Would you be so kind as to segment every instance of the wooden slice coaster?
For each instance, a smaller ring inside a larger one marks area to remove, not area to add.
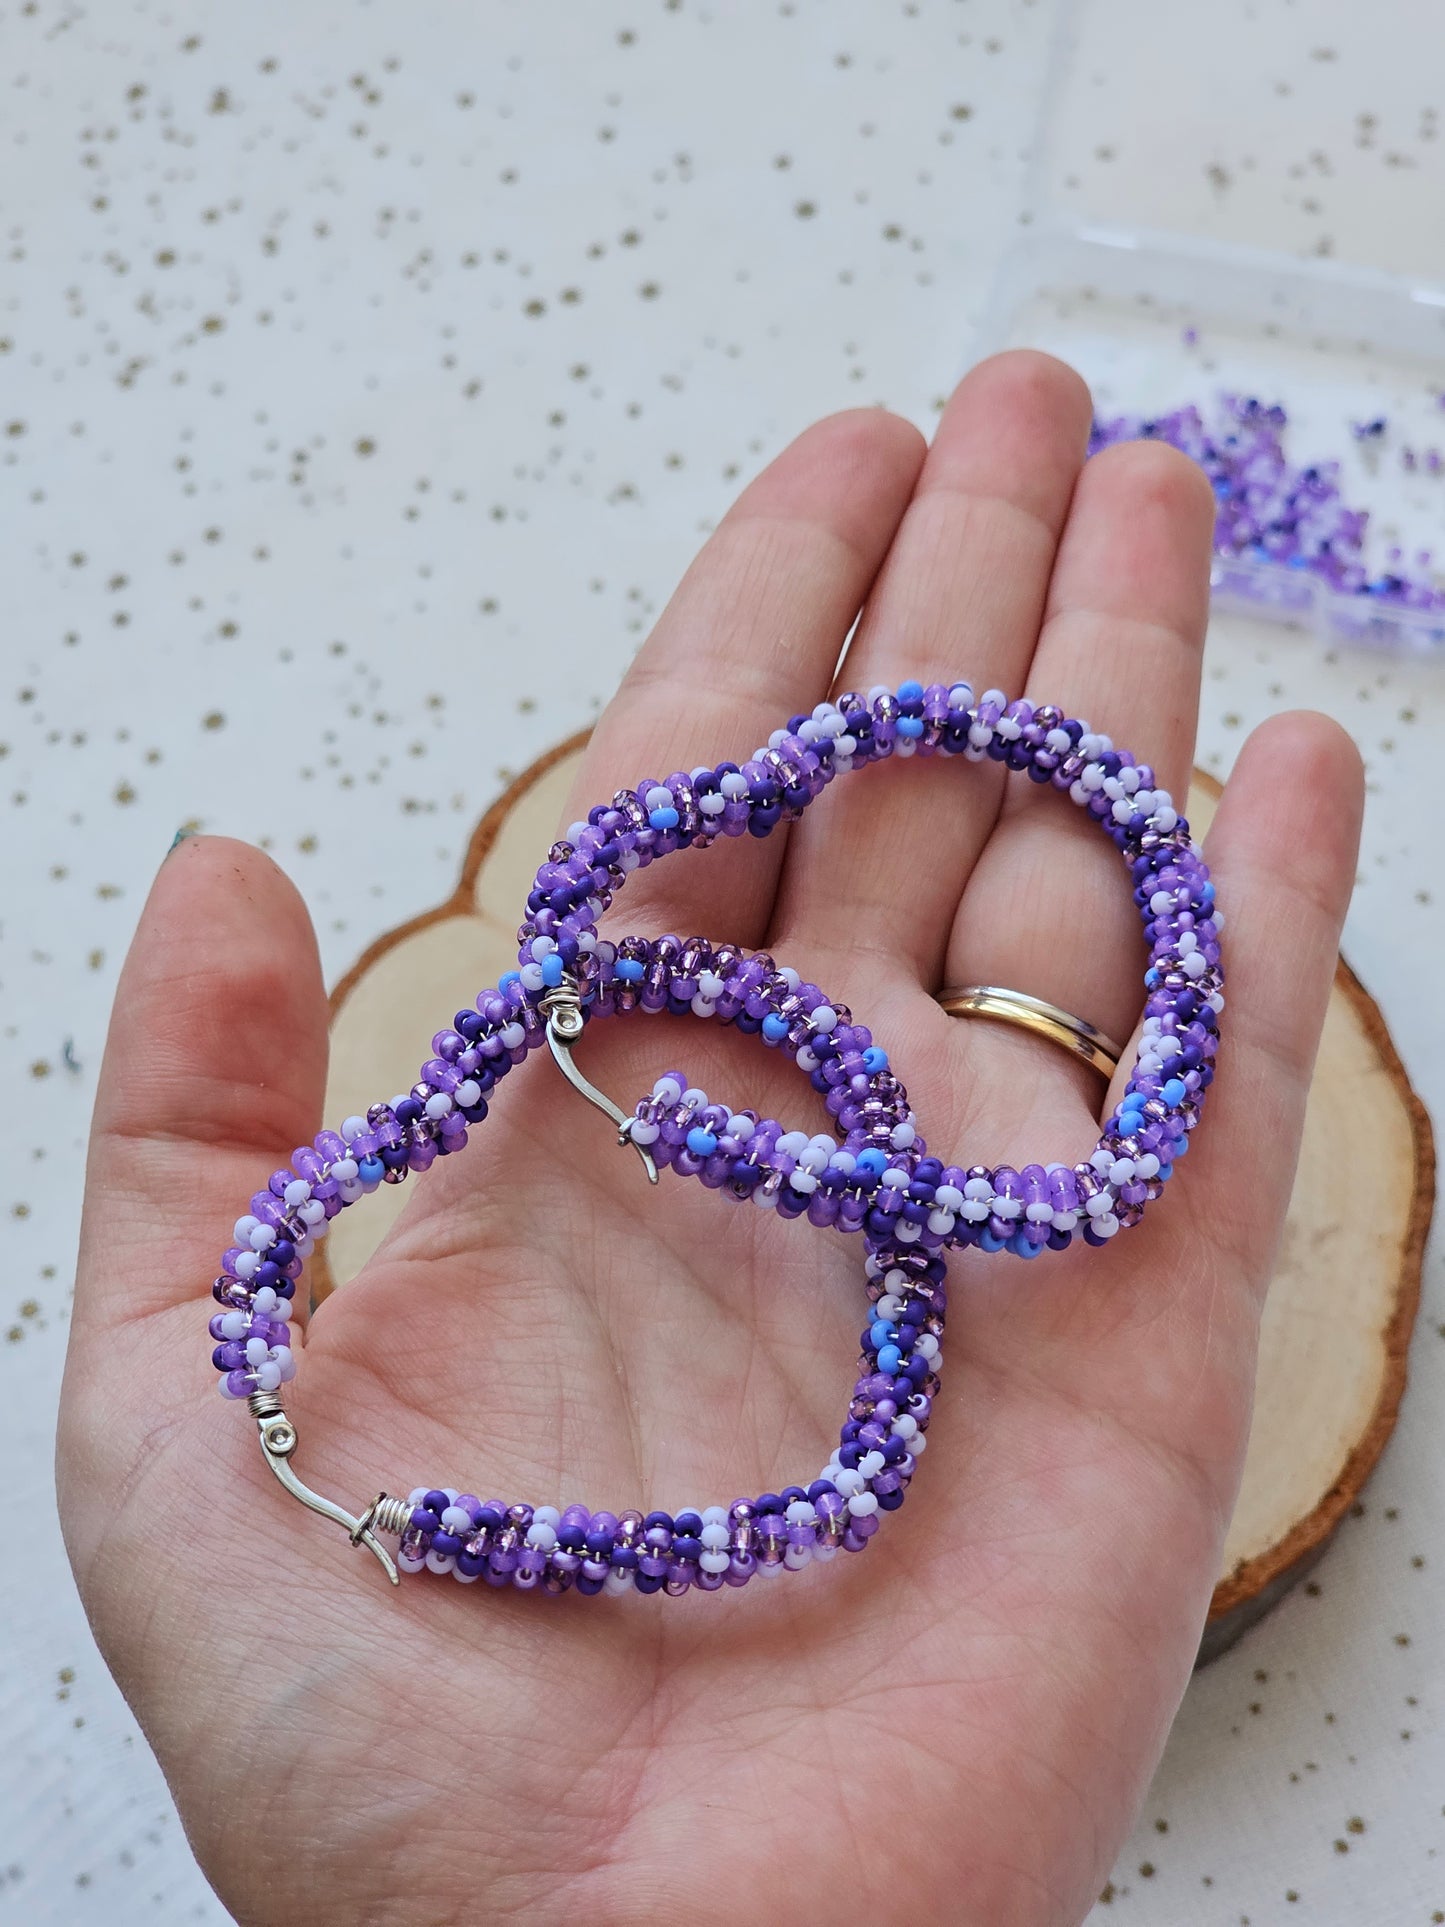
[[[1418,1303],[1421,1261],[1435,1194],[1430,1121],[1410,1085],[1375,1003],[1341,961],[1329,1006],[1281,1256],[1263,1316],[1255,1410],[1243,1481],[1201,1647],[1201,1663],[1219,1654],[1307,1572],[1356,1498],[1392,1431],[1406,1378],[1406,1354]],[[580,734],[543,756],[513,783],[473,831],[456,890],[446,902],[377,939],[342,978],[332,994],[332,1046],[326,1118],[362,1111],[378,1094],[407,1087],[426,1048],[417,1024],[470,1004],[478,989],[514,966],[518,912],[538,863],[556,834],[586,738]],[[343,1214],[311,1264],[317,1301],[357,1273],[407,1199],[406,1187],[385,1186],[363,1212]],[[1197,771],[1188,810],[1196,830],[1206,830],[1220,792],[1212,779]],[[1364,1192],[1375,1202],[1372,1214],[1344,1214],[1341,1201]]]

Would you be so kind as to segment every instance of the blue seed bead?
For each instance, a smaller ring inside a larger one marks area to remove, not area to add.
[[[898,1347],[890,1342],[880,1348],[877,1355],[878,1370],[891,1375],[897,1372],[902,1363],[902,1354]]]
[[[1186,1088],[1182,1080],[1175,1078],[1171,1078],[1163,1086],[1161,1095],[1165,1103],[1172,1108],[1176,1107],[1183,1102],[1186,1094]]]
[[[896,693],[900,701],[911,701],[920,700],[924,694],[923,686],[917,680],[909,680],[900,684]]]
[[[544,987],[555,988],[562,982],[564,970],[563,960],[559,954],[553,952],[543,958],[540,965]]]
[[[514,969],[504,973],[498,980],[498,990],[504,992],[512,986],[520,982],[520,971]]]
[[[363,1183],[380,1183],[387,1167],[379,1157],[368,1157],[360,1160],[358,1164],[358,1175]]]
[[[869,1075],[874,1075],[888,1068],[888,1053],[880,1047],[870,1046],[862,1054],[863,1067]]]
[[[858,1170],[877,1175],[887,1168],[887,1155],[875,1147],[867,1147],[857,1155],[856,1166]]]
[[[687,1148],[695,1157],[704,1158],[711,1156],[717,1150],[718,1140],[715,1134],[701,1127],[695,1127],[687,1133],[686,1144]]]
[[[678,811],[670,806],[649,811],[649,823],[654,830],[665,831],[676,828],[680,820]]]
[[[869,1332],[869,1342],[875,1350],[890,1343],[896,1336],[893,1326],[887,1321],[879,1319],[873,1323]]]
[[[787,1020],[776,1014],[769,1014],[763,1018],[761,1029],[764,1039],[771,1043],[776,1043],[787,1037],[788,1027]]]
[[[898,734],[906,738],[920,738],[924,732],[924,719],[905,715],[897,718],[895,722],[895,729]]]
[[[997,1252],[1005,1249],[1005,1241],[989,1231],[984,1231],[979,1237],[978,1242],[979,1248],[989,1252]]]
[[[615,976],[626,982],[638,982],[645,976],[645,965],[639,960],[619,957],[614,964]]]
[[[1159,1171],[1157,1175],[1160,1180],[1166,1180],[1172,1175],[1173,1167],[1172,1163],[1161,1163]]]

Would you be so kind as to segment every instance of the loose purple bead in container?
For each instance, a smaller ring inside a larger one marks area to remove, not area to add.
[[[1426,551],[1407,567],[1398,548],[1389,551],[1384,568],[1371,563],[1366,545],[1370,514],[1345,502],[1338,460],[1298,461],[1285,450],[1288,415],[1282,405],[1225,391],[1204,408],[1191,403],[1153,416],[1132,413],[1093,421],[1089,453],[1126,441],[1156,439],[1181,450],[1203,468],[1215,493],[1216,593],[1294,621],[1329,611],[1332,628],[1364,640],[1383,636],[1436,648],[1445,643],[1445,594]],[[1356,442],[1379,442],[1389,426],[1383,417],[1352,425]],[[1439,453],[1431,449],[1424,464],[1432,474],[1441,468]],[[1413,451],[1406,449],[1404,466],[1417,466]]]

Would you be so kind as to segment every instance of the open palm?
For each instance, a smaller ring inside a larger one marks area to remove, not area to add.
[[[426,1577],[389,1588],[375,1564],[274,1486],[245,1413],[215,1398],[200,1298],[234,1212],[321,1120],[327,1019],[312,933],[295,892],[260,852],[215,838],[183,843],[158,877],[121,982],[98,1104],[58,1462],[67,1542],[95,1633],[156,1750],[203,1868],[242,1922],[730,1919],[1070,1923],[1085,1912],[1131,1820],[1189,1673],[1248,1432],[1259,1306],[1283,1217],[1358,833],[1360,767],[1349,741],[1320,717],[1279,717],[1243,749],[1207,850],[1225,910],[1229,1004],[1219,1078],[1188,1164],[1139,1229],[1029,1265],[970,1252],[955,1257],[945,1386],[909,1505],[858,1558],[715,1596],[547,1600]],[[304,1479],[347,1504],[438,1480],[565,1505],[706,1505],[815,1475],[836,1435],[865,1310],[858,1245],[664,1178],[658,1191],[543,1061],[510,1078],[475,1146],[427,1175],[375,1259],[312,1319],[292,1396]],[[576,806],[645,775],[739,754],[827,692],[859,609],[840,684],[968,679],[1059,704],[1144,755],[1179,798],[1192,760],[1213,504],[1199,471],[1169,450],[1140,443],[1082,465],[1090,403],[1076,376],[1042,356],[1006,355],[975,370],[950,402],[927,457],[913,429],[879,412],[840,416],[811,429],[749,487],[696,562],[593,737]],[[610,923],[764,947],[844,999],[890,1051],[935,1153],[957,1163],[1073,1159],[1095,1140],[1103,1090],[1089,1072],[1031,1037],[943,1016],[931,996],[943,981],[1013,984],[1127,1037],[1140,1020],[1142,949],[1126,877],[1105,837],[1048,791],[944,761],[881,766],[835,788],[791,831],[659,865],[627,888]],[[807,1084],[731,1033],[664,1019],[598,1026],[581,1047],[588,1074],[628,1106],[675,1062],[718,1098],[820,1128]],[[418,1054],[448,1012],[417,1012]]]

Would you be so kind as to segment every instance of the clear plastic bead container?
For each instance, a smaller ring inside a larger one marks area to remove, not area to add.
[[[1047,220],[1017,245],[1003,263],[980,329],[979,352],[1023,344],[1045,349],[1075,365],[1091,384],[1098,417],[1165,415],[1193,403],[1210,421],[1223,394],[1244,395],[1286,411],[1285,445],[1291,465],[1337,462],[1342,500],[1369,515],[1363,559],[1372,578],[1391,570],[1445,590],[1445,560],[1434,553],[1445,530],[1445,291],[1374,270],[1229,246],[1212,238]],[[1215,606],[1310,628],[1326,640],[1445,654],[1445,608],[1414,608],[1337,588],[1301,567],[1247,555],[1216,555],[1213,582]],[[1357,432],[1381,420],[1385,428],[1374,436]]]

